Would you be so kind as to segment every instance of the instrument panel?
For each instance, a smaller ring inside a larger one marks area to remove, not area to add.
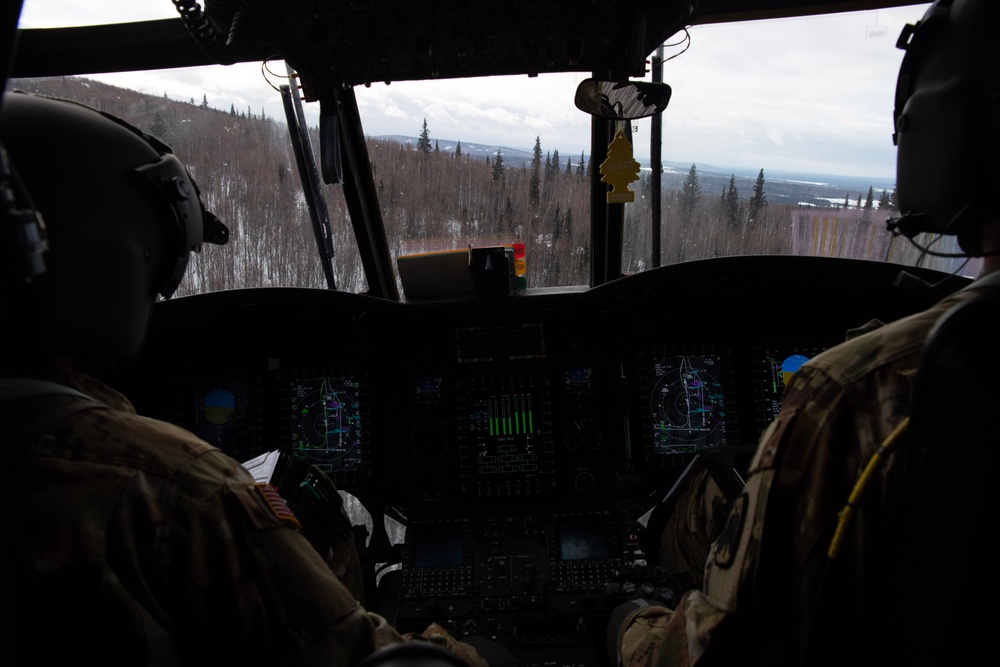
[[[182,425],[243,462],[272,449],[286,451],[320,467],[368,508],[391,508],[407,521],[400,572],[388,578],[395,593],[386,614],[402,631],[421,629],[434,619],[459,636],[482,633],[495,637],[528,664],[604,664],[602,645],[607,617],[617,600],[607,587],[642,553],[640,516],[670,488],[697,452],[722,452],[737,474],[743,474],[763,430],[780,408],[781,389],[796,368],[873,318],[887,322],[920,310],[970,281],[919,269],[906,269],[919,280],[897,281],[901,266],[852,260],[786,256],[725,258],[665,267],[584,290],[550,291],[490,299],[399,304],[358,294],[279,288],[205,294],[157,303],[143,354],[110,370],[105,380],[128,395],[140,413]],[[389,543],[376,516],[373,542]],[[669,601],[671,590],[655,593]]]
[[[621,567],[622,554],[616,519],[610,512],[567,512],[550,514],[502,515],[483,518],[415,521],[408,526],[395,619],[399,631],[422,631],[431,622],[442,624],[457,636],[476,635],[492,637],[521,655],[532,655],[535,662],[542,662],[541,654],[552,653],[547,661],[573,656],[572,664],[598,664],[602,661],[596,649],[607,625],[609,602],[602,590]]]
[[[130,396],[141,413],[182,425],[242,461],[275,449],[290,451],[328,472],[343,489],[390,504],[428,507],[461,503],[464,509],[488,509],[501,499],[562,498],[604,509],[622,474],[636,476],[645,488],[664,486],[661,476],[704,448],[752,449],[780,406],[781,391],[790,374],[807,359],[844,339],[846,331],[876,317],[886,322],[918,310],[969,281],[910,268],[912,274],[944,284],[918,292],[894,286],[899,265],[808,257],[737,257],[670,266],[610,282],[598,288],[447,302],[398,303],[356,294],[279,288],[213,293],[157,302],[143,354],[110,370],[107,380]]]

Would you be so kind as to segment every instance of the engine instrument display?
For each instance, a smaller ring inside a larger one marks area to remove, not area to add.
[[[485,378],[473,381],[461,389],[467,418],[463,438],[466,443],[463,448],[472,475],[489,494],[513,494],[537,492],[541,490],[541,478],[552,473],[552,455],[549,396],[546,389],[529,376]]]

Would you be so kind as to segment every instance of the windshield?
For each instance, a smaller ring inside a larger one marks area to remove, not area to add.
[[[903,25],[920,19],[927,4],[900,8],[734,24],[700,25],[678,34],[661,51],[662,77],[674,92],[662,116],[659,216],[656,211],[651,118],[620,123],[626,142],[611,150],[639,162],[638,179],[625,185],[635,198],[624,205],[621,267],[624,274],[705,258],[755,254],[805,254],[889,261],[975,275],[979,264],[928,256],[885,230],[885,219],[895,208],[895,150],[891,142],[893,93],[902,52],[893,45]],[[574,106],[574,89],[589,73],[370,84],[355,90],[393,266],[399,256],[472,247],[523,244],[527,288],[549,288],[588,285],[591,279],[591,171],[591,117]],[[176,294],[259,286],[328,287],[288,132],[279,86],[298,84],[281,62],[15,81],[10,86],[78,100],[120,116],[168,142],[199,182],[206,204],[232,231],[228,246],[203,248]],[[174,17],[172,3],[69,3],[52,0],[26,0],[21,18],[22,28]],[[330,222],[335,289],[362,293],[368,287],[341,185],[324,187]],[[316,162],[320,162],[317,103],[302,104]],[[950,236],[932,246],[943,253],[957,251]]]

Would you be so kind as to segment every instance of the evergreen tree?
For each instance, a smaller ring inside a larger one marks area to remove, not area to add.
[[[432,149],[429,137],[429,131],[426,119],[424,119],[416,147],[418,151],[428,155]]]
[[[150,128],[150,133],[154,136],[162,139],[165,138],[167,131],[167,127],[162,115],[158,110],[154,115],[154,119]]]
[[[558,150],[554,149],[552,153],[551,164],[551,173],[547,174],[551,180],[551,177],[558,173],[560,166],[560,158]]]
[[[584,166],[585,158],[584,153],[582,150],[579,162],[577,166],[577,175],[582,177],[584,174]],[[587,172],[589,176],[589,164],[588,166]]]
[[[500,181],[503,177],[503,160],[501,151],[498,148],[493,164],[491,174],[491,180],[495,183]]]
[[[461,144],[459,140],[456,144],[454,155],[456,158],[461,156],[462,154]]]
[[[435,155],[436,154],[440,154],[439,143],[437,139],[435,139],[434,148]]]
[[[541,155],[540,137],[536,136],[530,177],[529,182],[529,203],[534,206],[540,205]]]
[[[862,195],[860,192],[858,197],[857,204],[857,209],[861,210],[863,208],[862,199]]]
[[[688,224],[692,221],[695,208],[696,208],[700,197],[701,191],[699,180],[697,174],[696,166],[693,163],[682,186],[680,194],[680,200],[681,218],[684,223]]]
[[[765,177],[761,168],[757,177],[753,190],[753,194],[749,200],[749,216],[748,221],[751,225],[757,222],[767,204],[766,195],[764,191]]]
[[[874,209],[874,191],[873,186],[870,186],[867,194],[864,206],[864,220],[870,220]]]
[[[236,116],[236,112],[234,104],[231,104],[231,108],[230,113],[231,116]]]
[[[567,163],[565,173],[568,175],[572,173],[572,165],[571,158],[567,158]]]
[[[843,208],[847,211],[850,207],[849,197],[849,193],[845,193],[845,198]]]
[[[888,190],[883,189],[878,203],[879,210],[885,210],[890,207]]]
[[[203,100],[201,106],[201,107],[206,109],[208,108],[207,95],[203,93]]]
[[[735,184],[735,174],[732,173],[728,190],[725,194],[725,209],[728,222],[731,228],[736,228],[738,224],[739,204],[738,191]]]

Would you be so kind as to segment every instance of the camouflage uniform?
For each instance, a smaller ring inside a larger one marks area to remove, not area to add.
[[[876,554],[884,531],[883,516],[887,478],[894,459],[888,457],[862,499],[834,567],[824,575],[824,566],[836,523],[859,474],[873,453],[907,414],[920,353],[931,327],[949,308],[984,286],[980,281],[922,312],[863,334],[819,355],[800,368],[784,391],[781,413],[765,432],[749,469],[745,493],[734,502],[724,529],[709,552],[703,588],[687,591],[674,611],[661,607],[643,607],[631,613],[619,629],[620,664],[632,666],[733,665],[850,664],[863,657],[865,641],[879,628],[879,619],[870,617],[877,574]],[[821,576],[826,576],[821,616],[813,612]]]
[[[378,647],[404,640],[381,616],[366,611],[351,592],[357,556],[352,543],[325,562],[297,529],[297,520],[271,486],[259,485],[237,462],[180,427],[138,416],[124,396],[77,376],[72,383],[101,402],[68,395],[12,400],[0,406],[5,416],[16,415],[21,431],[14,433],[7,418],[0,470],[6,550],[13,543],[23,559],[21,630],[42,635],[42,645],[30,646],[35,658],[61,650],[75,664],[291,664],[354,665]],[[486,665],[471,647],[461,643],[434,625],[421,636],[407,637],[445,645],[474,666]],[[60,649],[43,640],[58,636]],[[345,575],[346,585],[335,575],[334,568]]]
[[[711,543],[720,532],[725,518],[724,508],[725,497],[706,467],[693,474],[687,487],[670,507],[671,513],[660,535],[659,564],[663,569],[668,582],[677,594],[702,585],[705,564]]]

